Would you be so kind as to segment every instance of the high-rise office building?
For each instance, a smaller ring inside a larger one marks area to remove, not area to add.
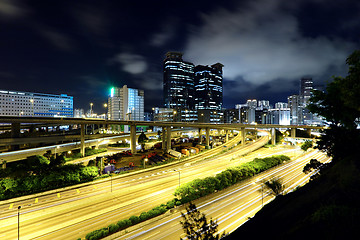
[[[111,120],[127,120],[144,121],[144,91],[127,87],[125,84],[122,88],[113,87],[111,90],[110,95],[108,99],[108,118]]]
[[[312,78],[301,78],[300,87],[300,96],[302,97],[304,105],[307,105],[311,96],[313,88],[313,83]]]
[[[194,64],[192,63],[183,61],[182,57],[182,53],[176,52],[168,52],[164,61],[164,76],[163,80],[164,102],[165,107],[177,110],[182,109],[194,110]]]
[[[194,83],[195,81],[195,108],[198,113],[198,118],[199,122],[221,122],[223,115],[222,111],[223,97],[223,88],[222,83],[223,79],[222,74],[222,69],[223,65],[221,63],[217,63],[210,66],[197,65],[194,70],[195,74]]]
[[[164,98],[164,104],[165,108],[172,109],[174,114],[173,121],[185,121],[216,122],[220,122],[223,115],[221,111],[222,107],[223,88],[222,87],[222,69],[223,65],[219,63],[214,64],[210,66],[204,66],[200,65],[195,67],[193,63],[187,62],[182,59],[182,53],[176,52],[168,52],[164,61],[164,80],[163,84]]]
[[[222,69],[223,65],[219,63],[210,66],[206,66],[200,65],[196,66],[194,70],[195,74],[195,109],[199,110],[200,109],[204,109],[220,111],[222,108],[223,98],[222,73]]]
[[[0,116],[15,116],[38,117],[73,117],[73,97],[65,94],[58,95],[50,94],[36,93],[28,92],[14,91],[0,90]]]
[[[288,97],[288,106],[290,109],[290,124],[295,125],[302,125],[303,123],[303,110],[301,98],[299,95],[293,95]]]
[[[311,125],[313,120],[313,115],[307,108],[307,106],[312,95],[313,85],[313,83],[312,78],[301,78],[300,89],[300,94],[302,102],[303,118],[303,124],[307,125]]]

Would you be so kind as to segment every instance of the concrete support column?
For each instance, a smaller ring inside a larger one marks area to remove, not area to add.
[[[130,128],[130,143],[131,153],[134,154],[136,153],[136,125],[131,125]]]
[[[80,152],[82,156],[85,156],[85,124],[81,124],[80,126],[81,130],[81,132],[80,139],[81,137],[80,144]]]
[[[241,141],[241,145],[245,145],[246,139],[246,132],[244,127],[242,128],[241,129],[241,134],[242,140]]]
[[[20,136],[20,123],[12,123],[11,126],[11,138],[19,138]],[[20,149],[20,145],[11,145],[10,149],[13,151],[18,150]]]
[[[162,150],[165,151],[166,149],[166,135],[167,137],[166,132],[166,128],[164,127],[162,127]]]
[[[291,137],[294,138],[296,137],[296,128],[291,128]]]
[[[11,126],[11,137],[14,138],[19,138],[20,136],[20,123],[12,123]]]
[[[170,150],[171,148],[171,127],[169,126],[167,127],[166,128],[166,151]]]
[[[276,143],[276,133],[275,128],[272,128],[271,131],[271,141],[272,145],[275,145]]]
[[[228,142],[229,140],[229,130],[226,130],[225,135],[225,142]]]
[[[210,129],[208,128],[206,128],[206,148],[209,149],[210,139]]]
[[[202,135],[201,134],[202,130],[200,127],[198,131],[200,132],[198,132],[199,138],[199,144],[202,144]]]

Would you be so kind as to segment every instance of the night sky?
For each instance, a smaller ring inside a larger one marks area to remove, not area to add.
[[[95,112],[103,113],[102,103],[105,103],[111,86],[122,87],[125,83],[131,88],[143,89],[145,93],[145,111],[155,106],[162,107],[162,66],[165,53],[169,51],[179,51],[184,53],[183,60],[203,65],[209,65],[219,62],[224,64],[224,107],[233,109],[235,104],[242,103],[251,98],[270,100],[272,104],[279,101],[286,102],[288,95],[298,94],[300,78],[304,76],[312,76],[315,87],[320,89],[334,76],[346,76],[347,70],[345,59],[353,51],[360,48],[360,0],[247,0],[205,1],[201,0],[183,1],[152,1],[98,0],[90,1],[74,0],[70,1],[62,0],[33,1],[17,0],[0,0],[0,89],[58,94],[65,93],[74,97],[74,108],[83,108],[88,111],[90,102],[94,103]]]

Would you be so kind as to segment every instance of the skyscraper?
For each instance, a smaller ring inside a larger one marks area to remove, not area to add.
[[[196,66],[194,70],[195,74],[195,107],[197,110],[202,109],[215,110],[220,111],[222,108],[223,98],[222,73],[222,69],[223,65],[221,63],[217,63],[211,66],[206,66],[200,65]]]
[[[183,109],[194,110],[194,64],[192,63],[183,61],[182,57],[182,53],[176,52],[168,52],[164,61],[164,76],[163,80],[164,102],[165,107],[178,110],[179,109]]]
[[[127,87],[125,84],[122,88],[112,87],[108,101],[108,116],[110,120],[129,120],[144,121],[144,91]]]
[[[312,78],[301,78],[300,89],[301,102],[303,113],[303,124],[308,125],[312,125],[313,115],[307,108],[307,106],[311,97],[313,88],[313,83]]]
[[[313,88],[313,83],[312,78],[301,78],[300,87],[300,96],[301,96],[303,100],[303,104],[306,105],[309,103],[309,100],[311,96]]]
[[[295,125],[299,125],[303,124],[303,114],[301,101],[301,97],[298,95],[293,95],[288,97],[288,106],[290,109],[290,124]]]
[[[201,122],[221,122],[222,113],[221,111],[223,102],[222,69],[223,65],[221,63],[217,63],[210,66],[197,65],[194,70],[195,74],[194,83],[195,81],[195,108],[198,113],[198,120]]]

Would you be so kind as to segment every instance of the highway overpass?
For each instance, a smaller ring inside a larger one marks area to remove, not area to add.
[[[210,129],[225,130],[226,142],[228,139],[229,130],[240,130],[242,138],[242,145],[245,141],[246,131],[252,129],[263,129],[270,130],[272,134],[272,143],[275,144],[275,129],[280,128],[287,128],[291,129],[291,137],[295,137],[296,128],[306,129],[310,131],[313,129],[322,129],[323,127],[310,126],[261,124],[240,124],[236,123],[228,124],[204,123],[190,122],[168,122],[146,121],[123,121],[99,119],[73,118],[58,118],[36,117],[7,117],[1,116],[0,121],[3,131],[11,131],[10,137],[0,139],[0,146],[13,146],[13,149],[19,149],[15,147],[25,143],[48,143],[52,141],[73,141],[73,144],[80,148],[80,152],[84,155],[85,151],[85,147],[92,143],[96,144],[111,137],[107,135],[85,135],[86,126],[93,125],[103,126],[118,125],[126,125],[130,126],[130,146],[132,153],[136,153],[136,126],[154,126],[161,127],[163,131],[162,145],[165,152],[171,148],[171,134],[174,128],[191,128],[198,129],[200,137],[205,130],[205,145],[209,148],[210,138]],[[62,134],[64,135],[37,137],[23,137],[20,130],[32,128],[32,126],[48,126],[77,126],[80,130],[80,134],[70,135]],[[0,158],[5,157],[5,153],[1,153]],[[90,141],[91,138],[95,141]]]

